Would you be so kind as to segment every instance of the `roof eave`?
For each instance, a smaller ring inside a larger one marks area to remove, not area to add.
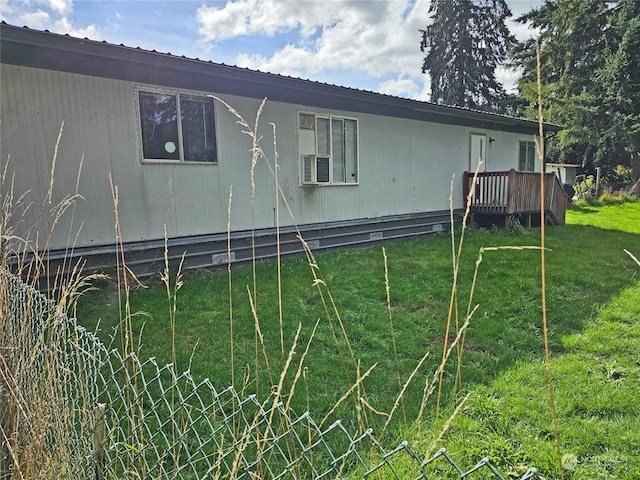
[[[291,77],[268,73],[217,63],[97,41],[12,26],[2,22],[0,26],[0,62],[6,63],[171,87],[205,91],[298,104],[308,106],[382,115],[461,126],[528,133],[537,133],[538,123],[530,120],[442,105]],[[561,126],[545,123],[545,131],[560,131]]]

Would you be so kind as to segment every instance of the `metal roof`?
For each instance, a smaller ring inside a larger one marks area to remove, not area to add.
[[[368,91],[264,72],[196,59],[92,40],[14,26],[0,22],[0,63],[12,64],[170,87],[242,96],[330,109],[387,116],[478,128],[526,133],[537,133],[539,124],[532,120],[409,99]],[[545,123],[545,131],[559,131],[561,126]]]

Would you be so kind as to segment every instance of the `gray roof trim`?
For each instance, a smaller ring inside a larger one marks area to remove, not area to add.
[[[306,106],[380,115],[477,128],[533,134],[538,131],[538,122],[509,116],[440,105],[367,91],[274,74],[174,55],[63,35],[13,26],[0,22],[0,63],[12,64],[177,88],[181,88],[298,104]],[[559,131],[561,126],[545,123],[545,131]]]

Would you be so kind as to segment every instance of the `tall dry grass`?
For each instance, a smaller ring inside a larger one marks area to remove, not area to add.
[[[479,251],[470,294],[463,311],[459,305],[458,289],[460,261],[465,232],[468,225],[473,188],[466,200],[461,228],[457,229],[453,213],[453,179],[451,195],[452,285],[441,362],[431,378],[424,379],[420,372],[425,361],[432,352],[426,351],[409,376],[403,379],[397,360],[397,353],[390,298],[389,267],[384,249],[382,253],[385,269],[385,287],[389,320],[389,337],[393,345],[396,368],[397,396],[390,410],[381,411],[367,401],[366,379],[377,365],[369,366],[364,373],[352,347],[346,326],[343,321],[330,287],[323,276],[322,269],[313,252],[298,229],[298,238],[303,244],[312,278],[312,286],[316,289],[325,313],[324,321],[329,326],[340,363],[343,375],[349,386],[318,425],[323,426],[340,405],[348,401],[355,412],[359,433],[364,432],[371,424],[371,416],[383,416],[385,420],[381,433],[385,432],[397,414],[401,413],[404,425],[424,421],[428,406],[436,392],[435,418],[430,419],[434,425],[433,440],[426,454],[428,458],[441,443],[454,417],[459,414],[469,395],[462,398],[452,409],[452,416],[441,426],[439,420],[444,381],[443,377],[449,361],[454,352],[456,356],[456,390],[462,390],[462,376],[461,367],[466,331],[478,307],[473,300],[478,273],[485,252],[510,249],[521,250],[543,250],[541,246],[501,247],[487,247]],[[264,162],[271,173],[277,195],[276,205],[283,207],[293,224],[297,225],[292,209],[278,181],[277,152],[274,127],[274,159],[268,159],[260,144],[261,138],[258,133],[259,120],[264,107],[264,100],[257,111],[255,121],[252,126],[228,103],[217,97],[212,97],[223,105],[235,118],[243,133],[249,136],[252,147],[251,178],[253,195],[255,184],[254,172],[258,162]],[[277,387],[271,392],[274,405],[283,398],[281,389],[293,359],[293,353],[297,347],[298,333],[291,347],[282,371],[273,373],[271,365],[278,363],[270,360],[262,333],[259,309],[255,301],[257,284],[254,265],[253,290],[247,286],[247,295],[255,322],[256,382],[261,358],[271,379],[278,378]],[[417,381],[425,381],[418,417],[411,419],[407,418],[403,406],[408,385]],[[305,366],[304,361],[315,334],[315,328],[300,359],[288,393],[287,410],[299,380],[304,378]],[[280,339],[284,337],[283,333],[280,256],[276,260],[278,267],[277,272]],[[232,283],[232,270],[229,262],[228,269],[229,287]],[[279,228],[280,214],[275,225]],[[230,343],[233,349],[234,339],[230,338]],[[477,170],[474,175],[474,182],[477,177]],[[250,205],[255,204],[253,197]],[[310,387],[305,384],[305,391]]]
[[[89,464],[98,463],[98,478],[106,475],[100,464],[105,460],[101,447],[91,444],[90,454],[76,451],[77,437],[83,430],[96,431],[96,421],[102,418],[103,408],[89,402],[89,394],[80,389],[83,400],[70,399],[69,384],[90,384],[91,378],[73,378],[65,365],[73,351],[63,347],[72,345],[60,319],[84,289],[89,288],[91,277],[84,276],[82,263],[70,266],[65,262],[62,269],[51,273],[46,256],[51,234],[42,241],[13,238],[11,227],[16,214],[28,207],[25,196],[16,195],[5,165],[3,178],[1,230],[3,267],[15,269],[35,286],[46,280],[47,289],[58,292],[56,302],[41,326],[25,317],[31,313],[29,298],[25,299],[24,321],[8,321],[6,308],[2,311],[1,398],[4,478],[56,478],[63,472],[69,479],[86,472]],[[356,414],[358,435],[365,432],[371,423],[372,416],[384,416],[383,434],[397,415],[402,415],[403,424],[431,421],[434,427],[426,458],[446,441],[446,433],[454,417],[460,415],[468,394],[448,409],[453,413],[442,426],[440,420],[444,384],[443,377],[452,355],[456,356],[456,392],[463,389],[461,365],[467,329],[478,307],[473,300],[477,276],[485,252],[515,247],[487,247],[479,251],[469,299],[462,303],[458,296],[459,267],[471,200],[471,192],[467,198],[459,238],[451,215],[452,285],[440,364],[430,378],[420,373],[429,351],[416,363],[410,375],[403,379],[397,360],[387,259],[383,248],[389,331],[395,357],[397,396],[390,410],[382,411],[368,401],[366,380],[377,365],[362,365],[355,353],[332,291],[312,250],[298,228],[298,237],[303,246],[312,279],[310,287],[316,290],[324,311],[324,318],[318,319],[306,344],[300,344],[300,324],[290,345],[285,345],[282,297],[282,276],[279,251],[276,259],[280,344],[278,358],[272,358],[262,333],[255,254],[253,264],[253,284],[247,287],[247,300],[251,307],[255,329],[253,379],[245,370],[241,377],[234,362],[233,304],[230,300],[230,355],[233,385],[242,377],[240,391],[247,394],[247,385],[252,384],[278,434],[292,426],[272,418],[281,403],[288,418],[297,418],[291,410],[291,401],[297,389],[305,389],[308,404],[309,390],[306,360],[320,322],[328,324],[340,362],[342,373],[349,385],[318,424],[322,429],[339,407],[348,402]],[[260,145],[259,122],[265,102],[260,103],[253,126],[221,98],[213,97],[229,110],[251,142],[251,193],[252,219],[255,214],[255,167],[262,161],[272,174],[277,199],[276,228],[279,233],[281,205],[296,226],[292,209],[279,184],[276,130],[273,124],[274,158],[269,159]],[[131,310],[130,291],[142,284],[127,266],[125,245],[118,243],[116,278],[118,288],[121,321],[119,330],[122,359],[132,359],[138,354],[139,338],[135,338],[132,319],[138,313]],[[255,416],[250,429],[240,424],[235,425],[237,452],[230,477],[242,469],[243,453],[248,452],[267,462],[272,454],[266,430],[255,436],[260,418]],[[146,432],[142,422],[145,406],[136,394],[145,388],[139,384],[138,362],[132,361],[125,368],[125,380],[133,384],[124,403],[129,407],[120,414],[128,418],[132,429],[138,431],[138,441],[144,443]],[[181,267],[173,274],[169,268],[168,255],[165,249],[165,267],[160,278],[166,288],[173,364],[176,364],[176,320],[177,298],[183,281]],[[404,408],[405,394],[410,383],[425,382],[418,417],[408,419]],[[66,197],[60,206],[42,210],[53,212],[52,226],[64,215],[75,216],[75,203],[78,199],[79,174],[75,193]],[[177,464],[185,452],[178,440],[189,426],[185,423],[171,428],[172,457]],[[130,455],[125,468],[144,478],[148,474],[143,456]],[[228,211],[228,283],[230,292],[233,281],[230,245],[232,194],[230,189]],[[112,183],[115,223],[115,238],[122,239],[118,209],[118,187]],[[3,282],[0,298],[3,306],[9,304],[10,287]],[[274,387],[268,392],[258,391],[263,373]],[[435,418],[425,419],[426,412],[435,393]],[[302,447],[290,441],[286,446],[293,458]],[[521,249],[540,249],[544,263],[544,227],[541,246],[517,247]],[[169,402],[173,412],[177,409],[173,388]],[[80,410],[70,413],[69,403],[82,404]],[[257,478],[266,478],[267,471],[259,469],[253,474]],[[52,181],[46,198],[49,208],[54,186]],[[51,169],[53,179],[58,149],[57,143]],[[222,474],[220,462],[209,474]],[[349,466],[344,462],[338,469],[342,474]],[[73,258],[72,242],[67,257]],[[21,324],[19,333],[10,330]],[[308,437],[311,442],[312,431],[309,427]],[[15,249],[16,244],[29,248]]]
[[[95,414],[90,399],[91,380],[78,364],[77,335],[64,314],[100,274],[83,275],[84,262],[73,259],[74,243],[79,227],[75,225],[75,204],[81,199],[78,190],[82,166],[78,172],[75,192],[63,196],[59,203],[53,203],[55,187],[54,178],[64,123],[60,128],[51,163],[51,179],[42,206],[30,200],[30,192],[16,192],[11,157],[6,158],[0,180],[0,241],[2,252],[0,259],[0,418],[0,479],[39,479],[79,477],[93,467],[92,449],[79,448],[82,432],[94,428]],[[48,252],[53,233],[64,216],[70,217],[71,230],[67,233],[68,245],[62,262],[55,265],[50,261]],[[14,226],[24,220],[28,212],[39,209],[36,222],[20,234],[15,233]],[[37,287],[48,293],[49,300],[39,293]]]

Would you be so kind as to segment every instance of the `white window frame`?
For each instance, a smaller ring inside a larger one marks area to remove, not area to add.
[[[136,112],[137,132],[139,151],[139,156],[141,163],[185,164],[198,165],[218,165],[219,161],[218,148],[216,111],[214,100],[205,93],[192,91],[167,88],[161,88],[153,86],[139,85],[134,87]],[[214,157],[214,161],[203,161],[185,160],[185,155],[183,129],[182,121],[177,121],[178,143],[176,147],[179,153],[179,159],[145,158],[144,151],[143,129],[142,122],[142,114],[140,106],[140,92],[146,93],[161,94],[171,95],[176,97],[177,118],[181,118],[180,101],[181,96],[206,98],[211,100],[213,107],[213,125],[214,149],[213,153]]]
[[[354,186],[359,184],[359,123],[357,118],[343,116],[302,111],[297,114],[299,150],[299,177],[301,186]],[[333,132],[334,121],[345,121],[354,123],[353,140],[355,144],[353,149],[355,158],[349,163],[345,158],[344,169],[345,180],[336,180],[334,171]],[[328,151],[320,151],[318,120],[327,122],[328,128],[328,139],[323,143],[328,143]],[[348,166],[355,170],[351,175],[355,179],[351,181],[346,180]]]

